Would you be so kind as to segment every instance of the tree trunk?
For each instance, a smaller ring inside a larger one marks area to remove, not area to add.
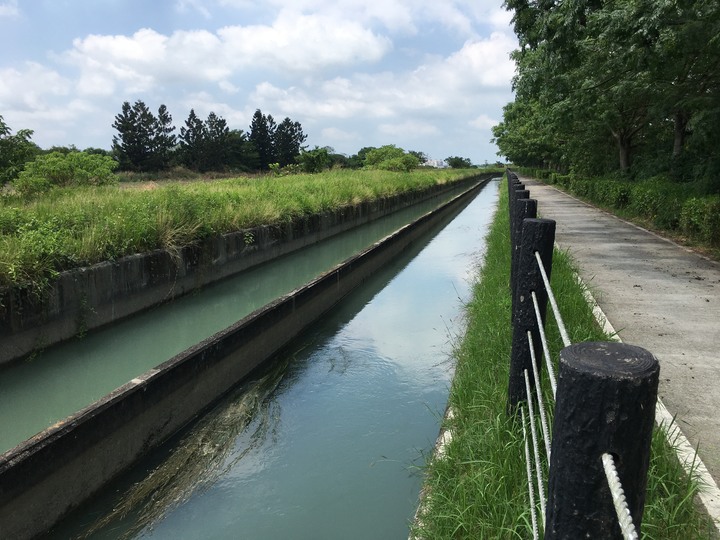
[[[685,112],[681,110],[675,111],[674,120],[674,139],[673,152],[672,154],[673,158],[678,158],[682,155],[687,134],[687,127],[689,120],[689,115]]]
[[[631,163],[631,139],[623,135],[620,135],[616,137],[619,153],[619,161],[620,169],[623,173],[627,173],[629,171]]]

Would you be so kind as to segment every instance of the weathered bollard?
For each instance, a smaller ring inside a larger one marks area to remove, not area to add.
[[[615,342],[586,342],[572,345],[561,350],[554,421],[546,513],[545,539],[623,539],[602,463],[602,453],[612,453],[629,508],[638,535],[643,513],[660,365],[651,353],[642,348]]]
[[[551,273],[553,249],[556,224],[554,220],[530,218],[523,221],[522,225],[521,246],[517,265],[515,289],[512,291],[513,323],[508,394],[508,414],[514,414],[518,404],[526,399],[526,393],[524,373],[525,368],[532,375],[532,369],[528,331],[530,331],[533,341],[533,350],[538,360],[541,358],[542,348],[538,324],[532,297],[532,292],[536,294],[542,322],[544,324],[548,297],[535,254],[539,253],[549,279]]]
[[[537,202],[535,199],[524,198],[515,200],[511,224],[511,258],[510,281],[511,292],[514,290],[517,284],[517,269],[521,245],[522,227],[523,221],[528,218],[536,218],[537,214]],[[512,311],[514,314],[514,305]]]

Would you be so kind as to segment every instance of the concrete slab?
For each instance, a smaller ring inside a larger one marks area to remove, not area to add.
[[[538,200],[538,214],[557,221],[556,243],[563,249],[567,249],[578,264],[581,276],[590,287],[599,305],[624,342],[646,348],[658,358],[661,366],[659,395],[665,405],[700,456],[715,481],[720,482],[720,265],[690,250],[578,200],[554,188],[528,178],[520,177],[530,191],[530,197]]]

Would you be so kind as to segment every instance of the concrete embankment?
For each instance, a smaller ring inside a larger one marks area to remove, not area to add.
[[[463,181],[435,186],[426,190],[409,192],[390,197],[341,208],[327,213],[302,217],[287,223],[250,229],[211,238],[198,245],[186,247],[177,253],[161,250],[126,257],[62,273],[40,300],[22,290],[6,289],[0,291],[0,365],[21,358],[35,351],[93,329],[107,325],[277,257],[297,250],[321,240],[362,225],[401,209],[481,179],[489,179],[493,174],[487,174]]]
[[[479,190],[482,183],[324,274],[305,286],[275,301],[208,339],[134,379],[99,401],[47,430],[0,457],[0,538],[29,538],[47,529],[61,517],[90,497],[103,485],[185,425],[258,366],[272,357],[370,275],[441,222],[449,220],[461,210]]]

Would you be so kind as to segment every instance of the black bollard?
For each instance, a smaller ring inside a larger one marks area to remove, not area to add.
[[[508,394],[508,414],[515,414],[518,404],[526,399],[526,392],[524,374],[525,368],[532,375],[530,348],[527,332],[530,331],[533,339],[533,347],[538,363],[542,353],[542,346],[531,292],[536,293],[543,325],[546,317],[547,295],[540,270],[534,252],[539,253],[549,279],[551,273],[553,248],[556,224],[554,220],[533,218],[523,220],[521,245],[517,266],[515,288],[512,292],[513,318],[513,327]]]
[[[511,256],[510,283],[511,291],[515,290],[517,283],[517,268],[521,245],[522,227],[523,221],[528,218],[536,218],[537,214],[537,201],[534,199],[523,198],[515,201],[515,207],[511,224]],[[514,313],[514,305],[511,312]]]
[[[603,452],[613,455],[633,521],[639,535],[643,513],[659,374],[659,363],[651,353],[639,347],[613,342],[586,342],[569,346],[561,351],[550,464],[545,539],[623,539],[601,460]]]

